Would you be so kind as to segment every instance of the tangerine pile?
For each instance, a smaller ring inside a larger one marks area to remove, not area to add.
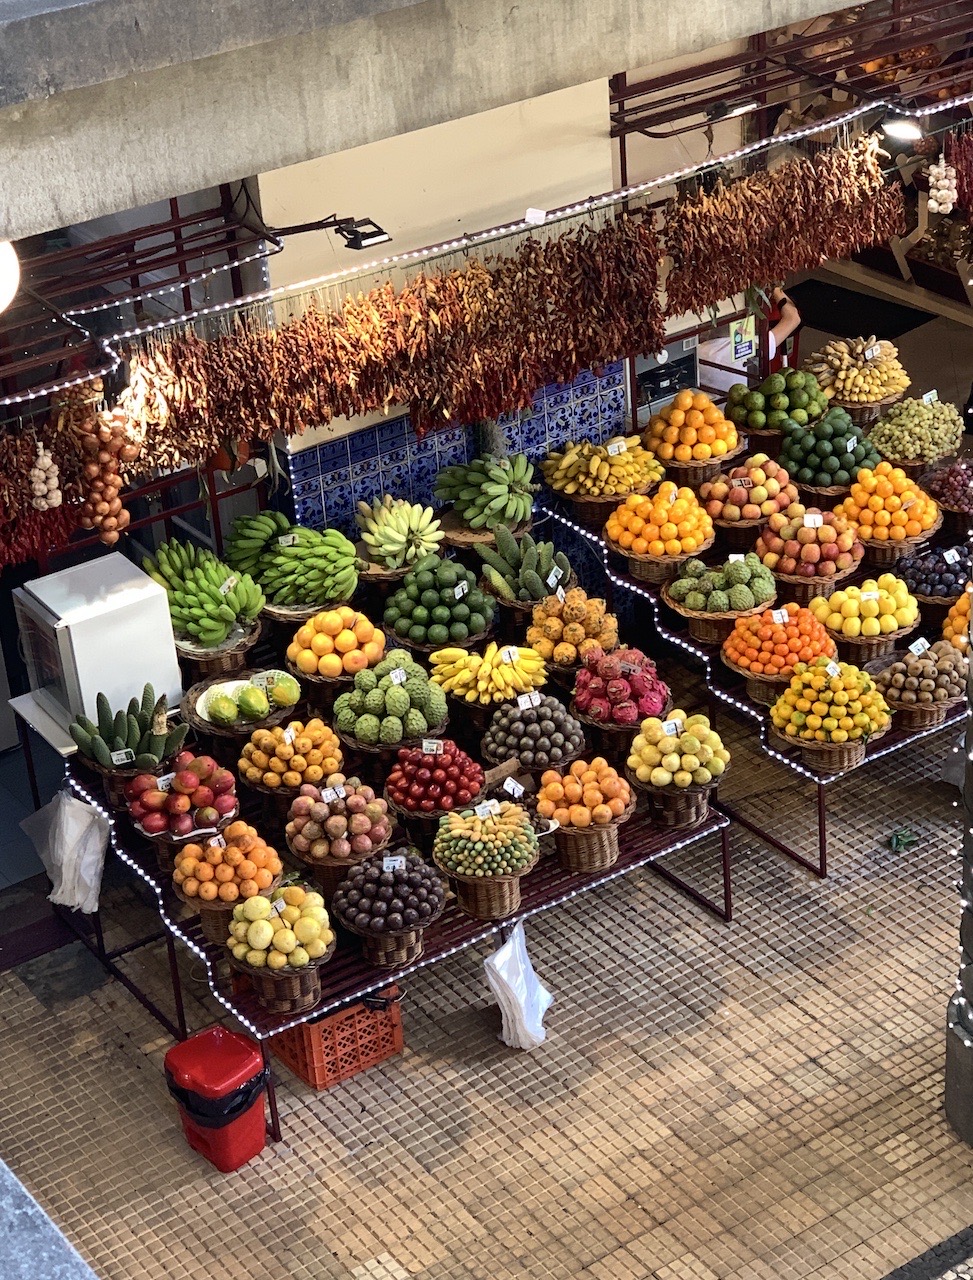
[[[969,652],[970,646],[971,602],[973,598],[973,588],[969,584],[964,593],[951,607],[943,626],[943,639],[947,640],[953,647],[963,653]]]
[[[209,901],[235,902],[240,898],[250,898],[270,889],[284,868],[276,852],[253,827],[242,821],[236,821],[228,826],[223,833],[224,845],[211,840],[204,845],[194,843],[183,846],[176,859],[173,880],[186,897]]]
[[[536,809],[539,816],[554,820],[566,827],[584,828],[594,825],[606,825],[622,815],[631,801],[631,789],[629,783],[602,757],[596,757],[589,763],[582,760],[573,762],[568,773],[562,774],[552,769],[543,773]]]
[[[365,615],[346,605],[320,612],[296,631],[292,642],[287,649],[287,657],[303,674],[333,677],[350,674],[378,664],[384,656],[385,636]]]
[[[703,392],[683,390],[651,420],[643,439],[646,448],[664,462],[673,460],[682,463],[707,460],[719,457],[736,448],[739,442],[736,426],[726,419],[721,409]]]
[[[901,470],[882,460],[874,469],[864,468],[859,471],[849,494],[834,510],[849,519],[856,528],[857,536],[863,541],[897,541],[920,536],[932,527],[938,516],[938,505]]]
[[[315,784],[340,769],[343,757],[338,739],[331,727],[315,716],[304,724],[293,720],[285,728],[277,727],[272,730],[256,729],[242,749],[238,764],[239,775],[245,782],[274,788],[281,787],[299,788],[303,783]]]
[[[691,489],[677,486],[672,481],[664,481],[653,496],[629,495],[609,517],[605,528],[608,538],[619,547],[637,554],[674,556],[694,552],[715,535],[712,520],[702,507]]]
[[[791,602],[781,607],[789,615],[786,623],[774,621],[773,614],[779,610],[767,610],[758,615],[737,618],[734,628],[724,643],[723,651],[727,659],[736,666],[759,675],[790,676],[799,662],[810,663],[820,656],[833,657],[836,652],[835,643],[825,628],[808,609]]]

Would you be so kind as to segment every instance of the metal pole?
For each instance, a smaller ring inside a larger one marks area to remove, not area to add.
[[[945,1087],[945,1114],[952,1127],[967,1144],[973,1145],[973,761],[973,721],[968,717],[961,751],[966,753],[963,793],[957,809],[962,822],[962,863],[960,947],[961,953],[960,967],[953,994],[947,1008]],[[973,670],[968,679],[968,696],[973,706]]]

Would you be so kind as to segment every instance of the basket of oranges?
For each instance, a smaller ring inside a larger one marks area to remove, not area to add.
[[[295,632],[286,652],[286,667],[300,682],[306,698],[313,699],[313,705],[329,708],[340,693],[351,686],[355,674],[359,671],[376,665],[384,658],[386,640],[384,632],[378,628],[362,613],[344,604],[336,608],[317,612]]]
[[[742,452],[745,447],[735,425],[725,417],[722,410],[703,392],[684,390],[679,392],[672,402],[652,417],[643,438],[644,446],[664,464],[667,477],[677,483],[695,486],[718,475],[724,462]]]
[[[713,545],[715,535],[712,521],[691,490],[666,479],[652,496],[629,495],[612,513],[603,531],[610,549],[627,558],[631,577],[658,584],[675,577],[682,563]]]
[[[834,509],[849,518],[865,548],[865,563],[875,567],[888,567],[934,534],[942,524],[942,515],[936,502],[900,469],[883,460],[874,469],[864,468],[859,471],[848,496]]]
[[[825,627],[808,608],[790,602],[776,608],[766,610],[759,615],[745,616],[737,619],[721,650],[721,658],[725,665],[745,679],[748,696],[756,702],[772,706],[787,684],[798,662],[811,663],[821,656],[832,659],[837,653],[836,644]]]
[[[537,814],[559,824],[554,836],[556,850],[561,865],[566,871],[589,873],[610,868],[619,856],[618,829],[634,812],[635,805],[630,784],[604,757],[596,757],[589,762],[576,760],[565,774],[551,769],[542,774],[536,807]]]
[[[181,901],[199,909],[201,930],[208,941],[218,944],[224,941],[230,916],[237,901],[268,892],[278,883],[283,869],[281,859],[252,826],[242,821],[235,821],[218,837],[213,837],[204,843],[187,844],[178,852],[172,877],[174,891]]]

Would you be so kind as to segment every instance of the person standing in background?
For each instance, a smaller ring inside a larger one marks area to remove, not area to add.
[[[700,365],[699,378],[704,385],[726,392],[734,384],[748,381],[748,364],[750,357],[735,359],[731,337],[727,334],[700,344],[698,351]],[[801,325],[801,316],[795,304],[780,287],[774,287],[770,298],[779,312],[779,318],[767,332],[767,355],[769,361],[773,361],[781,345]],[[717,369],[712,365],[727,366]]]

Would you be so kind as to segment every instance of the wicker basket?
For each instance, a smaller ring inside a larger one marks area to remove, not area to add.
[[[184,894],[180,886],[173,883],[172,888],[177,898],[192,909],[198,912],[201,930],[206,940],[216,945],[222,945],[226,943],[233,912],[236,902],[225,902],[219,899],[205,901],[198,897],[189,897]],[[277,876],[270,887],[263,892],[268,895],[279,885],[281,877]]]
[[[477,877],[459,875],[436,863],[442,873],[454,885],[458,907],[466,914],[476,919],[488,921],[504,919],[517,911],[521,902],[520,880],[536,866],[540,853],[517,875]]]
[[[495,537],[493,531],[485,528],[471,529],[462,523],[451,506],[438,513],[444,536],[443,543],[459,551],[470,552],[477,546],[495,547]],[[517,540],[532,529],[532,518],[510,527],[510,531]]]
[[[861,561],[828,577],[817,576],[809,578],[796,575],[774,573],[777,590],[778,604],[793,602],[805,608],[813,598],[828,598],[838,589],[839,585],[855,574],[859,569]]]
[[[950,610],[962,596],[958,595],[949,597],[935,597],[925,596],[912,592],[920,607],[920,620],[923,627],[928,630],[936,632],[937,638],[941,635],[943,625]]]
[[[773,429],[752,429],[747,426],[738,424],[738,431],[744,434],[747,442],[746,446],[748,455],[763,452],[767,454],[771,459],[775,460],[779,457],[783,441],[783,431]]]
[[[878,421],[884,411],[902,399],[904,390],[890,395],[881,400],[865,404],[846,403],[835,399],[830,400],[829,407],[843,409],[849,416],[854,424],[865,430]]]
[[[106,768],[96,761],[86,757],[84,761],[84,766],[100,777],[108,806],[119,811],[127,811],[128,803],[124,794],[124,787],[137,775],[154,771],[132,768]],[[163,761],[154,772],[159,776],[169,771],[169,761]]]
[[[700,825],[708,816],[710,799],[729,770],[711,783],[704,785],[694,785],[684,788],[674,786],[658,787],[639,781],[635,772],[626,767],[625,772],[631,784],[647,797],[650,816],[657,825],[670,828],[686,828]]]
[[[297,630],[320,612],[337,608],[348,601],[336,601],[324,603],[292,605],[288,606],[274,604],[267,601],[261,611],[261,616],[269,621],[282,627],[287,627]]]
[[[334,730],[342,745],[343,765],[344,772],[356,774],[378,790],[382,788],[400,749],[419,747],[425,738],[438,738],[443,736],[449,723],[448,714],[441,724],[430,728],[420,737],[408,739],[392,744],[365,745],[344,731]]]
[[[888,462],[894,468],[899,468],[910,479],[918,482],[923,475],[928,471],[930,466],[935,464],[920,460],[898,460],[882,456],[883,460]]]
[[[285,659],[285,667],[300,683],[304,701],[308,707],[330,712],[338,696],[353,689],[354,675],[344,673],[340,676],[325,676],[315,673],[303,673],[289,659]]]
[[[339,921],[340,926],[361,939],[363,957],[370,964],[378,968],[398,969],[419,959],[423,952],[423,931],[439,917],[433,917],[420,928],[416,927],[395,932],[372,933],[361,930],[344,920]]]
[[[184,637],[178,638],[175,643],[178,656],[193,675],[193,684],[215,677],[231,675],[246,669],[248,652],[257,644],[263,631],[259,620],[246,631],[236,628],[240,634],[227,640],[224,644],[215,648],[207,648],[193,643]]]
[[[206,737],[234,742],[240,739],[248,739],[255,730],[273,728],[294,717],[296,706],[273,708],[269,715],[258,721],[248,720],[240,716],[232,725],[221,725],[207,719],[197,712],[197,704],[204,693],[213,686],[226,682],[225,676],[215,676],[194,685],[183,695],[180,704],[180,714],[183,721],[189,724],[196,737]],[[237,677],[245,680],[246,672]]]
[[[639,731],[639,727],[642,717],[632,725],[620,725],[595,720],[581,713],[572,698],[569,708],[570,712],[585,728],[586,740],[592,750],[601,755],[616,768],[624,765],[630,753],[632,740]],[[664,719],[673,706],[671,696],[667,700],[665,707],[659,714],[660,718]]]
[[[734,629],[736,619],[756,615],[774,607],[774,598],[750,610],[713,613],[701,612],[687,609],[679,602],[672,600],[667,585],[662,588],[661,598],[666,605],[675,612],[688,620],[688,629],[691,636],[704,644],[721,645]]]
[[[699,485],[709,480],[715,479],[722,471],[726,464],[744,453],[747,448],[746,440],[742,429],[738,429],[738,446],[719,457],[703,461],[688,462],[684,463],[660,460],[665,468],[665,478],[672,481],[678,486],[698,490]],[[644,447],[651,449],[650,444]]]
[[[520,644],[524,643],[524,634],[531,622],[533,609],[540,601],[535,600],[525,601],[508,601],[496,595],[488,581],[481,577],[478,584],[479,589],[493,598],[499,607],[498,614],[498,623],[501,637],[508,642]],[[566,581],[557,583],[567,591],[578,585],[577,575],[572,571]]]
[[[760,533],[767,524],[769,517],[734,521],[724,521],[714,518],[715,540],[717,549],[729,553],[752,551]]]
[[[838,775],[857,768],[865,761],[866,751],[866,740],[862,739],[857,741],[839,744],[807,741],[785,735],[773,729],[773,736],[789,747],[801,749],[803,763],[809,768],[826,775]],[[876,740],[887,732],[888,726],[870,737],[869,741]]]
[[[851,484],[845,485],[817,486],[802,484],[795,481],[800,500],[806,505],[823,511],[832,508],[851,492]]]
[[[609,824],[582,828],[559,826],[554,835],[554,842],[560,866],[567,871],[580,874],[588,874],[608,869],[616,863],[619,855],[618,828],[629,819],[635,811],[636,803],[634,799],[620,816]]]
[[[917,620],[908,627],[899,629],[893,633],[884,634],[874,637],[846,637],[829,628],[826,628],[837,645],[839,659],[860,668],[873,660],[884,657],[894,652],[899,641],[915,630],[919,624]]]
[[[359,570],[359,587],[367,590],[371,589],[378,598],[384,598],[392,592],[412,568],[410,563],[394,569],[389,569],[370,560],[370,550],[364,542],[359,541],[355,545],[356,553],[365,564],[365,568]]]
[[[559,761],[544,765],[529,766],[521,765],[518,760],[517,774],[537,777],[550,769],[561,771],[565,770],[575,761],[583,757],[588,746],[584,743],[577,750],[562,757]],[[507,762],[500,760],[481,748],[480,754],[483,761],[492,766],[498,766]]]
[[[754,674],[732,662],[721,649],[720,658],[726,667],[745,679],[747,695],[752,701],[764,705],[773,705],[781,694],[789,685],[791,675],[771,676],[764,673]]]
[[[931,539],[939,530],[944,520],[940,510],[931,528],[919,535],[896,541],[890,539],[883,542],[872,539],[865,542],[865,564],[871,567],[883,569],[893,567],[899,559],[911,553]]]
[[[973,513],[963,512],[940,504],[940,511],[942,519],[942,531],[948,538],[960,541],[968,541],[973,533]]]
[[[666,555],[658,556],[647,554],[638,554],[619,547],[608,538],[607,530],[603,530],[602,535],[609,549],[627,560],[628,571],[632,578],[642,581],[660,585],[677,576],[679,568],[688,560],[699,557],[712,547],[715,541],[715,534],[705,541],[694,551],[670,556]]]
[[[256,969],[230,956],[229,961],[231,968],[249,978],[255,998],[266,1011],[277,1014],[306,1012],[320,1002],[322,995],[320,969],[332,956],[336,948],[336,941],[332,941],[326,953],[303,968],[274,970],[266,968]]]
[[[887,704],[893,716],[892,727],[896,729],[921,730],[944,724],[953,708],[965,702],[965,695],[956,698],[929,704],[908,704],[893,702],[886,698]],[[865,672],[874,679],[896,662],[903,660],[908,654],[903,651],[897,651],[872,661],[868,662],[864,668]]]
[[[447,695],[450,707],[455,709],[456,718],[458,723],[468,729],[475,730],[479,736],[485,732],[496,709],[505,701],[511,701],[518,695],[511,693],[510,698],[493,701],[485,705],[479,702],[469,702],[451,693]]]
[[[596,533],[600,531],[613,511],[621,505],[631,494],[647,495],[654,491],[661,482],[661,477],[627,493],[594,496],[579,494],[567,494],[555,491],[555,497],[569,507],[576,522],[584,528]]]
[[[346,858],[331,856],[314,859],[295,850],[289,837],[285,836],[286,846],[292,858],[299,863],[314,881],[329,905],[341,881],[346,877],[349,870],[362,862],[364,857],[370,857],[387,848],[392,843],[392,832],[389,837],[379,845],[375,846],[369,855],[361,855],[353,854]]]

